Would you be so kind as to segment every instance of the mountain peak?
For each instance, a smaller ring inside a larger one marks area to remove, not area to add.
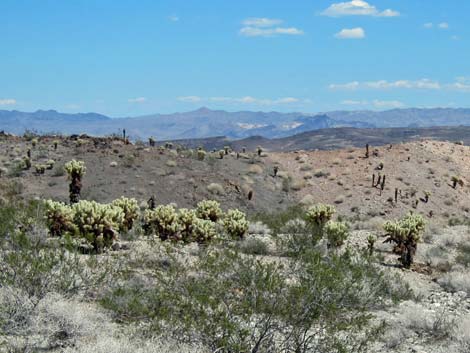
[[[204,106],[196,110],[193,112],[202,113],[207,113],[212,112],[212,110]]]

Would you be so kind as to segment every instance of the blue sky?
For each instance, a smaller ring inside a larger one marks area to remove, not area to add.
[[[204,105],[213,109],[316,112],[340,109],[388,109],[398,107],[470,107],[470,27],[468,20],[470,0],[355,0],[351,1],[319,0],[133,0],[1,0],[0,5],[0,109],[31,111],[38,109],[54,109],[66,112],[98,112],[116,117],[191,110]]]

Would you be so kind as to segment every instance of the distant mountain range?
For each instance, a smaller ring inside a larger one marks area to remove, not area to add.
[[[137,117],[119,118],[111,118],[100,114],[92,113],[66,114],[51,110],[46,111],[42,110],[30,113],[24,112],[0,110],[0,130],[17,134],[21,134],[28,130],[44,133],[107,135],[120,132],[125,128],[129,137],[136,139],[145,139],[152,136],[159,140],[206,138],[217,136],[224,136],[229,139],[240,139],[256,136],[272,139],[278,139],[320,129],[349,127],[354,128],[375,128],[453,126],[470,126],[470,109],[437,108],[433,109],[397,109],[385,111],[335,111],[316,114],[242,111],[238,112],[231,112],[201,108],[191,112],[168,114],[157,114]]]

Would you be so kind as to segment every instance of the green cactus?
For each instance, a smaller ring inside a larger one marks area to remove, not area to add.
[[[119,207],[109,204],[101,204],[94,201],[87,201],[83,200],[72,205],[71,208],[74,214],[73,222],[76,229],[77,234],[91,244],[96,252],[99,252],[103,249],[111,246],[118,236],[118,231],[123,225],[125,216],[123,210]]]
[[[34,166],[35,170],[35,171],[38,175],[43,174],[45,173],[46,167],[46,166],[41,164],[37,164]]]
[[[56,140],[52,142],[54,143],[53,144],[54,150],[57,150],[59,142],[60,141]]]
[[[48,160],[46,163],[46,169],[51,170],[52,170],[55,164],[55,161],[53,160]]]
[[[198,217],[202,219],[209,220],[213,222],[217,222],[221,217],[223,213],[220,207],[220,203],[214,200],[206,200],[199,202],[197,205],[196,212]]]
[[[144,213],[143,227],[145,231],[148,235],[152,234],[156,234],[161,240],[181,240],[181,236],[180,233],[181,229],[181,225],[178,220],[178,215],[175,209],[172,205],[161,205],[152,210],[146,210]]]
[[[332,221],[330,220],[325,224],[324,231],[325,236],[328,242],[328,247],[339,247],[343,245],[345,240],[349,237],[349,228],[345,223]]]
[[[367,239],[368,244],[368,248],[369,256],[372,256],[375,248],[376,239],[377,240],[375,236],[371,235],[369,235]]]
[[[45,216],[46,224],[52,236],[61,236],[69,232],[73,229],[74,225],[73,221],[74,217],[74,212],[70,207],[63,203],[50,200],[47,200],[44,202],[45,206]]]
[[[37,138],[33,138],[31,141],[32,147],[36,147],[38,143],[38,139]]]
[[[70,204],[73,204],[79,202],[82,185],[81,181],[86,172],[86,168],[84,162],[80,161],[73,160],[65,164],[64,168],[68,175],[69,180],[71,181],[69,187],[69,192]]]
[[[196,211],[184,208],[178,210],[178,221],[181,227],[181,237],[183,241],[188,242],[195,240],[195,236],[193,232],[194,225],[198,218],[197,219]]]
[[[200,149],[198,149],[197,154],[198,161],[199,160],[201,161],[205,159],[206,153],[204,150]]]
[[[192,231],[194,239],[199,243],[205,243],[215,238],[216,236],[216,232],[215,223],[209,220],[205,220],[197,218],[193,224],[193,228]]]
[[[417,246],[421,235],[424,231],[425,227],[425,221],[422,216],[411,213],[402,219],[394,222],[390,221],[385,222],[383,226],[387,237],[386,242],[395,243],[394,252],[395,252],[401,255],[399,260],[405,268],[409,268],[413,262],[413,258],[416,252]]]
[[[322,204],[317,205],[313,206],[308,209],[306,215],[307,222],[313,225],[318,227],[323,228],[328,221],[330,221],[333,216],[336,212],[334,206]]]
[[[28,170],[30,169],[32,165],[31,160],[29,157],[23,157],[24,168]]]
[[[134,222],[138,219],[139,215],[139,205],[137,200],[133,198],[127,198],[123,196],[122,197],[113,201],[112,204],[113,205],[120,208],[124,213],[124,220],[121,229],[123,231],[128,231],[132,229]]]
[[[228,211],[223,220],[224,229],[231,238],[242,239],[248,230],[249,224],[246,219],[246,215],[242,212],[237,209],[233,209]]]

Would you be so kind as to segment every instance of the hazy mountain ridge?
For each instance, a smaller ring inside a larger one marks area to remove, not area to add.
[[[267,138],[283,138],[314,130],[345,127],[360,128],[421,127],[470,125],[470,109],[437,108],[433,109],[396,109],[378,112],[374,111],[335,111],[317,114],[243,111],[233,112],[202,108],[190,112],[167,114],[159,114],[115,119],[96,113],[65,114],[52,110],[40,110],[32,113],[0,110],[0,129],[20,135],[26,130],[34,130],[42,133],[59,132],[66,134],[86,133],[93,135],[108,135],[126,129],[129,136],[144,139],[153,136],[160,140],[205,138],[216,136],[225,136],[230,139],[241,139],[253,136],[261,136]]]

